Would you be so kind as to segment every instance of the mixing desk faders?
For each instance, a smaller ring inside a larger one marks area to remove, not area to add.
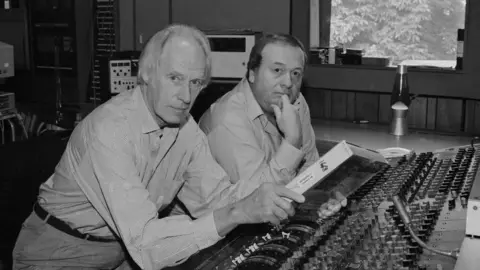
[[[316,211],[323,200],[318,200],[322,191],[314,191],[307,195],[307,201],[298,207],[295,217],[279,227],[272,227],[268,225],[246,226],[239,227],[217,244],[195,255],[184,264],[185,269],[229,269],[233,270],[264,269],[317,269],[321,270],[334,269],[383,269],[454,269],[456,262],[455,258],[434,253],[424,248],[415,241],[400,216],[392,201],[393,196],[398,195],[406,205],[412,228],[416,235],[431,248],[446,251],[458,251],[465,236],[466,210],[471,189],[477,178],[477,171],[480,159],[480,145],[471,145],[423,153],[412,153],[396,160],[392,160],[390,165],[379,170],[364,184],[348,197],[349,205],[327,220],[316,220]]]

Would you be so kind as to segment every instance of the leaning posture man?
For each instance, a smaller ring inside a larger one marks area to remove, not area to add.
[[[13,253],[14,269],[112,269],[126,266],[123,246],[137,265],[143,269],[159,269],[180,263],[194,253],[213,244],[239,224],[268,222],[276,224],[294,214],[293,206],[285,198],[302,203],[305,197],[260,177],[232,184],[225,172],[211,156],[207,139],[189,114],[189,110],[199,92],[208,82],[211,70],[210,47],[204,34],[192,27],[173,25],[157,33],[147,44],[141,56],[139,66],[139,84],[135,89],[120,94],[93,111],[74,130],[63,155],[52,176],[42,186],[33,212],[24,222]],[[171,203],[177,197],[187,208],[194,219],[181,215],[159,218],[157,213]],[[293,137],[288,149],[300,147],[298,134]],[[285,114],[288,118],[295,114]]]

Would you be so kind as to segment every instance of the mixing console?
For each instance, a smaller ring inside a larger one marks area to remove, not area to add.
[[[325,220],[316,220],[316,210],[324,200],[319,200],[321,191],[314,191],[307,195],[306,203],[299,205],[295,217],[280,226],[274,227],[268,225],[240,227],[222,241],[192,257],[185,265],[190,269],[234,269],[238,270],[257,269],[395,269],[455,269],[455,258],[434,253],[421,247],[412,237],[392,201],[393,195],[398,195],[407,207],[413,229],[419,238],[433,248],[448,251],[459,250],[465,235],[466,208],[470,191],[475,180],[480,159],[480,145],[474,145],[447,149],[425,153],[413,153],[398,159],[390,159],[390,165],[380,170],[363,185],[348,197],[350,204],[335,215]]]

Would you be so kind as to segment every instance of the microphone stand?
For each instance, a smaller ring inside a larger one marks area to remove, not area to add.
[[[54,51],[54,75],[55,79],[56,99],[56,113],[55,124],[58,126],[63,119],[62,106],[63,108],[62,99],[62,88],[61,84],[60,63],[60,50],[59,46],[60,40],[61,38],[57,37],[56,39]]]

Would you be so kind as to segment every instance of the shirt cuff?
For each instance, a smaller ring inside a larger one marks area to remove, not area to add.
[[[285,169],[289,171],[290,172],[294,171],[298,167],[304,156],[304,154],[302,150],[298,149],[292,145],[286,140],[284,139],[281,144],[276,154],[275,160],[276,160],[281,169]]]
[[[216,226],[214,221],[213,212],[210,213],[194,221],[198,229],[196,233],[196,238],[199,248],[202,249],[206,248],[214,244],[224,237],[219,236]]]

